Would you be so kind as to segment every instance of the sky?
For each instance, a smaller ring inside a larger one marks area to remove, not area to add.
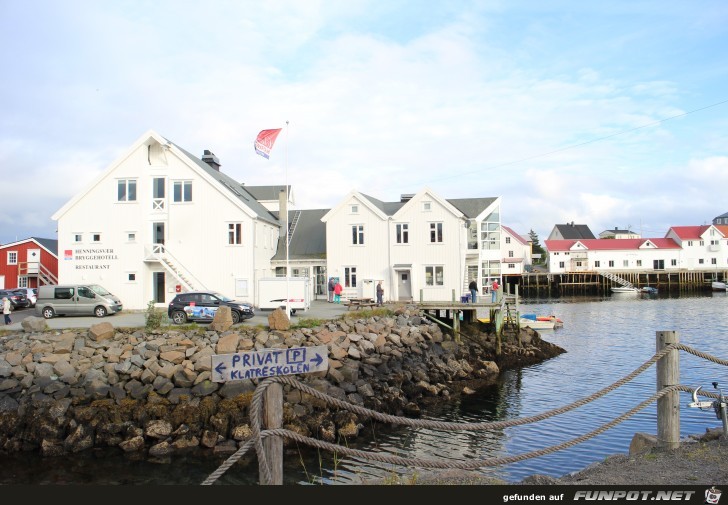
[[[728,3],[723,0],[619,0],[608,2],[517,0],[265,0],[153,0],[0,0],[0,53],[4,67],[0,79],[0,244],[33,237],[58,238],[52,215],[121,157],[149,129],[199,157],[209,148],[220,160],[222,172],[247,185],[292,184],[296,209],[332,208],[353,190],[387,202],[428,188],[444,199],[502,197],[501,222],[524,236],[534,230],[542,244],[557,223],[587,224],[595,235],[607,229],[630,229],[647,237],[664,237],[671,226],[708,224],[728,210],[728,59]],[[283,128],[268,160],[254,153],[253,143],[260,129]]]

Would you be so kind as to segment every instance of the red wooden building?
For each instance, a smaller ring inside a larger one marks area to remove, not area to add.
[[[37,288],[41,285],[58,283],[58,243],[56,239],[47,239],[31,237],[27,239],[6,244],[0,246],[0,289],[8,289],[19,287]]]

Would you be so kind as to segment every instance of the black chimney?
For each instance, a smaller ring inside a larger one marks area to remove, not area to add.
[[[216,171],[219,171],[221,165],[218,158],[209,150],[205,149],[203,154],[202,161],[205,162]]]

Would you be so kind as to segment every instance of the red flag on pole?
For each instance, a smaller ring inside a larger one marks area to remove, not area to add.
[[[276,139],[282,128],[274,129],[262,130],[258,135],[254,144],[256,153],[268,159]]]

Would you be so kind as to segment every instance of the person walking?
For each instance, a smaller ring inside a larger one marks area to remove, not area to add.
[[[384,291],[382,285],[382,281],[379,281],[377,285],[376,290],[377,306],[382,306],[383,304],[383,295]]]
[[[12,322],[10,317],[11,309],[11,304],[10,300],[6,297],[2,297],[2,313],[3,311],[5,325],[8,325]]]
[[[342,285],[338,282],[335,283],[333,294],[334,292],[334,303],[341,303],[341,294],[343,290],[343,289]]]
[[[495,303],[497,300],[497,292],[499,288],[499,285],[497,279],[494,279],[491,288],[492,299],[492,303]]]
[[[334,294],[335,282],[333,277],[329,277],[328,288],[328,303],[332,303],[334,298]]]
[[[471,303],[476,303],[477,301],[477,284],[475,280],[476,279],[471,279],[471,281],[469,284],[469,288],[471,296]]]

